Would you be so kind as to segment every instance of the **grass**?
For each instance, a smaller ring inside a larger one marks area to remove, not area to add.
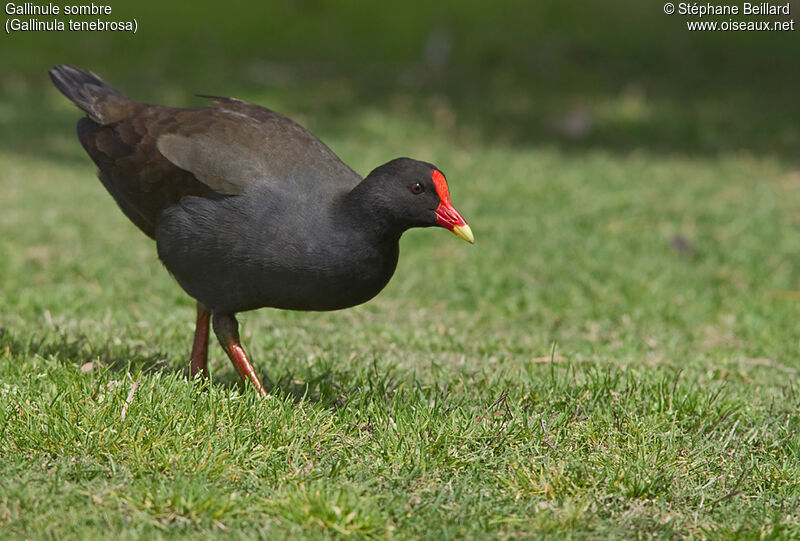
[[[793,50],[773,47],[781,37],[720,37],[735,48],[726,54],[718,41],[654,27],[652,36],[630,27],[617,38],[601,25],[581,35],[589,12],[533,12],[552,21],[550,40],[515,22],[506,35],[479,23],[482,11],[466,7],[451,30],[476,29],[474,48],[458,49],[441,79],[419,84],[420,67],[405,40],[424,39],[428,27],[393,32],[367,56],[405,66],[398,76],[373,63],[353,67],[363,44],[352,31],[336,48],[323,36],[308,41],[292,64],[267,64],[265,54],[244,50],[259,38],[280,58],[295,44],[290,13],[286,32],[262,38],[252,25],[237,31],[222,24],[208,40],[170,34],[169,16],[162,31],[173,54],[158,57],[153,42],[99,36],[74,38],[63,59],[61,36],[23,36],[3,85],[0,175],[0,524],[5,538],[319,538],[500,538],[519,537],[788,539],[800,537],[799,269],[800,177],[795,149],[800,137]],[[454,203],[469,221],[478,241],[472,247],[441,230],[415,230],[403,236],[399,271],[384,293],[366,305],[336,313],[251,312],[240,316],[244,342],[272,387],[264,401],[243,389],[220,348],[211,346],[213,381],[205,385],[184,380],[194,315],[192,303],[157,262],[153,245],[128,223],[102,188],[72,133],[76,112],[46,84],[44,68],[64,60],[92,67],[136,97],[179,104],[197,103],[190,93],[227,91],[299,117],[361,174],[399,153],[435,162],[447,173]],[[563,130],[564,119],[588,118],[588,129]],[[361,20],[351,12],[333,22],[346,30]],[[92,39],[113,44],[109,52],[90,47]],[[644,68],[647,55],[659,60],[659,68]],[[129,65],[114,62],[125,48]],[[421,22],[444,15],[424,11]]]

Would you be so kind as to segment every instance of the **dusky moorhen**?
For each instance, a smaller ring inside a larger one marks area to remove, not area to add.
[[[305,128],[272,110],[236,99],[211,96],[211,106],[178,108],[140,103],[121,94],[94,73],[63,64],[49,71],[54,86],[88,115],[77,122],[78,139],[99,169],[98,177],[126,216],[156,243],[159,258],[188,294],[197,300],[197,318],[189,374],[207,376],[209,322],[238,373],[264,395],[264,389],[240,343],[235,313],[263,307],[297,310],[336,310],[364,303],[383,289],[397,268],[400,234],[412,227],[443,226],[470,243],[474,242],[472,231],[451,203],[444,174],[432,164],[400,157],[373,170],[363,179]]]

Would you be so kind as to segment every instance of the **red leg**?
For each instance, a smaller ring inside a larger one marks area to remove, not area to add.
[[[241,345],[238,330],[238,323],[233,315],[213,313],[213,327],[219,341],[242,379],[250,381],[253,385],[258,393],[263,397],[267,394],[260,380]]]
[[[202,379],[208,376],[207,360],[208,354],[209,325],[210,321],[210,311],[198,301],[197,306],[197,313],[196,326],[190,363],[189,378],[192,379],[199,373]]]

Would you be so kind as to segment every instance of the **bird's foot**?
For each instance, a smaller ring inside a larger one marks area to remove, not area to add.
[[[214,330],[222,346],[242,379],[246,381],[250,381],[258,393],[264,398],[267,394],[261,382],[245,352],[240,342],[238,330],[238,323],[233,315],[221,314],[215,313],[213,316],[213,324]]]

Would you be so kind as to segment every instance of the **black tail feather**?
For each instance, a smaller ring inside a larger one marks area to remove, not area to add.
[[[85,112],[94,121],[100,124],[106,124],[115,120],[109,106],[113,103],[120,101],[108,98],[120,98],[125,101],[125,96],[109,85],[94,73],[68,65],[59,65],[48,71],[54,85],[68,98]]]

